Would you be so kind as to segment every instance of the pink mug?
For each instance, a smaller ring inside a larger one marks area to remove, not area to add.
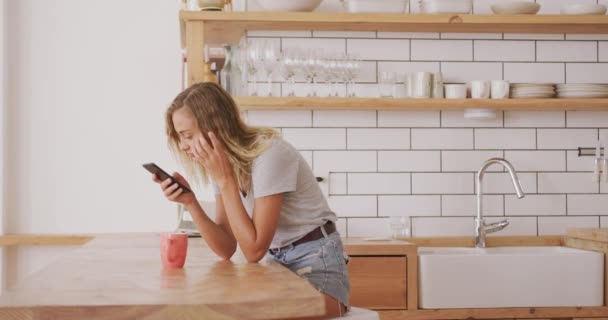
[[[187,234],[167,233],[163,233],[160,237],[161,260],[164,267],[173,269],[176,268],[181,268],[184,266],[187,252],[188,242],[188,238]]]

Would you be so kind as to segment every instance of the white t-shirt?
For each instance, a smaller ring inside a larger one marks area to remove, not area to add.
[[[279,248],[287,245],[301,238],[308,233],[329,221],[335,222],[337,218],[335,213],[330,209],[328,204],[309,165],[299,152],[290,144],[281,138],[273,138],[270,147],[258,156],[254,161],[252,167],[252,178],[250,189],[245,197],[240,193],[243,204],[250,218],[253,214],[254,202],[256,198],[282,193],[283,195],[280,215],[276,232],[271,244],[270,248]],[[215,194],[219,193],[217,186],[213,184]],[[257,214],[264,214],[262,211]]]

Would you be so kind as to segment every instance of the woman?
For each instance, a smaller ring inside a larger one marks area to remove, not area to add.
[[[202,209],[193,193],[185,192],[169,179],[161,181],[154,175],[154,181],[159,183],[165,195],[169,200],[183,204],[192,215],[193,220],[205,241],[214,252],[223,259],[230,259],[239,245],[248,262],[257,262],[267,255],[307,280],[325,295],[327,316],[343,315],[347,308],[349,296],[349,283],[342,243],[335,226],[336,216],[330,209],[307,162],[290,144],[281,139],[274,129],[248,126],[241,120],[239,110],[230,95],[215,83],[200,83],[192,86],[178,95],[166,112],[166,128],[170,146],[180,159],[189,176],[205,184],[212,179],[216,200],[216,218],[213,222]],[[190,186],[180,174],[174,172],[173,177],[185,185]]]

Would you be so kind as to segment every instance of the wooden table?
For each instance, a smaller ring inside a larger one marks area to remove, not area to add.
[[[105,319],[273,319],[323,315],[324,309],[324,297],[307,282],[279,264],[265,261],[255,264],[248,264],[239,252],[229,261],[222,261],[198,238],[190,239],[186,264],[183,269],[163,270],[160,259],[158,234],[130,234],[126,235],[99,236],[75,251],[44,268],[13,288],[9,288],[0,298],[0,319],[6,320],[41,319]]]

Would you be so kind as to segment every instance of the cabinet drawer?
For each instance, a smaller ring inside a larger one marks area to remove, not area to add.
[[[404,309],[407,307],[406,298],[406,273],[407,261],[405,256],[351,256],[348,266],[351,287],[350,298],[351,305],[358,307],[378,309],[391,309],[395,308]]]

